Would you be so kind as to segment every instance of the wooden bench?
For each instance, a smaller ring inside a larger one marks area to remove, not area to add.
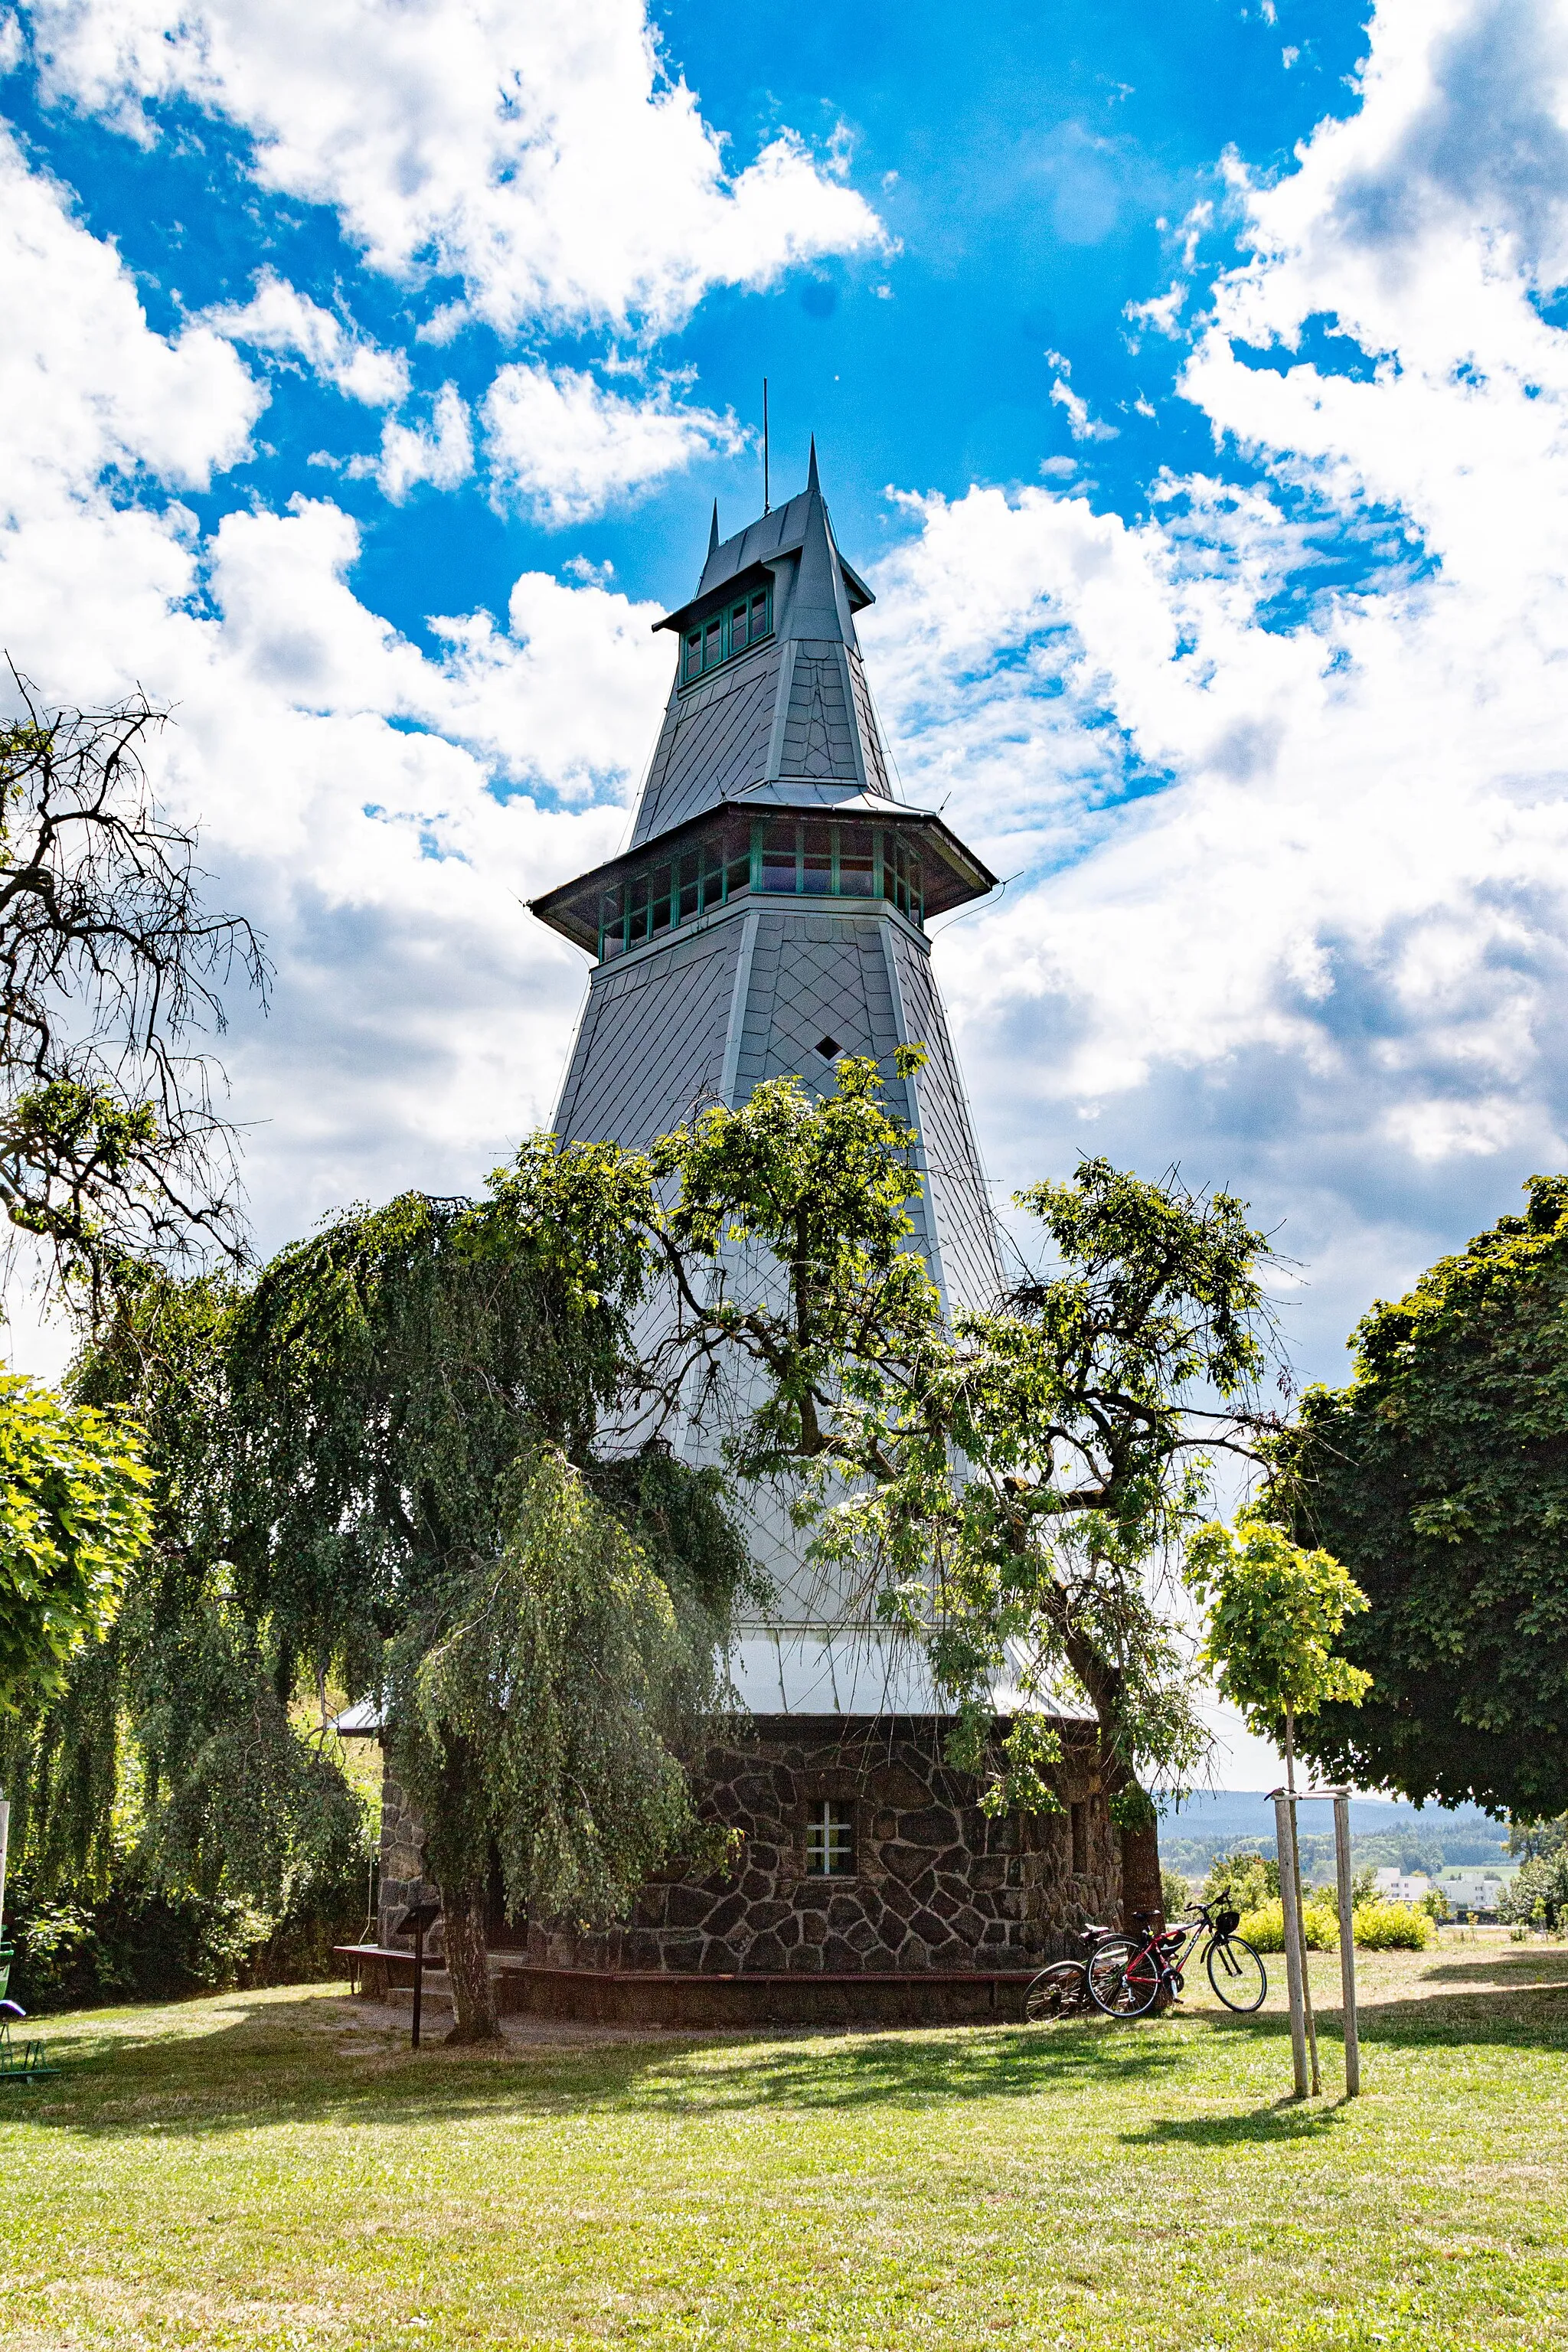
[[[333,1955],[345,1960],[351,1993],[357,1994],[363,1988],[374,1997],[382,1998],[390,1988],[395,1965],[401,1964],[407,1971],[405,1981],[412,1983],[414,1955],[412,1948],[393,1948],[361,1943],[332,1947]],[[367,1970],[374,1973],[381,1980],[373,1986],[362,1984]]]

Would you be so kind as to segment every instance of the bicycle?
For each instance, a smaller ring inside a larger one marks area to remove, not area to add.
[[[1267,1970],[1256,1948],[1234,1933],[1241,1916],[1224,1893],[1211,1905],[1194,1903],[1185,1907],[1198,1916],[1191,1924],[1159,1931],[1153,1923],[1157,1916],[1144,1911],[1133,1914],[1141,1933],[1102,1942],[1086,1963],[1086,1984],[1090,2000],[1102,2012],[1122,2020],[1147,2015],[1163,1999],[1166,2004],[1184,1990],[1184,1969],[1193,1963],[1206,1932],[1208,1940],[1203,1955],[1210,1984],[1219,2000],[1235,2013],[1248,2014],[1259,2008],[1268,1990]]]
[[[1084,1957],[1057,1960],[1039,1972],[1026,1988],[1024,2001],[1025,2018],[1031,2022],[1042,2022],[1065,2016],[1088,2012],[1095,2007],[1089,1993],[1088,1977],[1089,1961]],[[1086,1941],[1095,1945],[1121,1940],[1119,1929],[1091,1924],[1079,1931]]]

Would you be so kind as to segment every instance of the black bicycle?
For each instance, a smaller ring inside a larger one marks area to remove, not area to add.
[[[1201,1946],[1210,1984],[1221,2003],[1238,2014],[1255,2012],[1268,1994],[1267,1971],[1256,1948],[1234,1933],[1241,1916],[1224,1893],[1212,1905],[1192,1904],[1186,1909],[1198,1915],[1190,1926],[1159,1930],[1154,1914],[1135,1913],[1139,1934],[1100,1941],[1086,1963],[1086,1986],[1091,2002],[1104,2013],[1121,2020],[1140,2017],[1178,1997],[1184,1989],[1184,1969],[1194,1962]]]
[[[1091,2012],[1095,2006],[1089,1989],[1088,1958],[1081,1957],[1059,1959],[1040,1971],[1026,1988],[1024,2005],[1026,2018],[1032,2022],[1042,2022],[1066,2016]],[[1108,1942],[1121,1940],[1119,1929],[1091,1924],[1080,1931],[1083,1940],[1093,1948]]]

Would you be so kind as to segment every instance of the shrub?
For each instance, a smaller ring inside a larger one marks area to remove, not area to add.
[[[1428,1948],[1436,1942],[1436,1929],[1429,1911],[1417,1905],[1375,1901],[1362,1905],[1353,1912],[1356,1946],[1371,1950]]]
[[[10,1993],[36,2015],[108,2001],[162,2000],[228,1988],[329,1978],[340,1972],[331,1948],[359,1935],[365,1912],[365,1882],[359,1876],[310,1886],[282,1916],[271,1916],[230,1895],[162,1891],[149,1885],[128,1857],[100,1895],[76,1890],[62,1898],[34,1895],[25,1870],[13,1874],[7,1890],[4,1940],[16,1946]]]
[[[1278,1897],[1249,1909],[1243,1915],[1237,1934],[1261,1952],[1279,1953],[1285,1949],[1283,1905]],[[1302,1907],[1307,1946],[1311,1950],[1330,1951],[1338,1948],[1337,1919],[1332,1906],[1307,1901]]]
[[[1167,1921],[1175,1920],[1191,1898],[1190,1882],[1182,1874],[1163,1865],[1161,1874],[1162,1885],[1162,1905]]]
[[[1500,1895],[1498,1908],[1500,1920],[1507,1924],[1532,1923],[1552,1927],[1568,1911],[1568,1849],[1561,1849],[1550,1855],[1540,1855],[1527,1862]]]
[[[1254,1850],[1243,1850],[1217,1858],[1211,1865],[1200,1895],[1205,1903],[1214,1903],[1223,1894],[1228,1894],[1237,1909],[1244,1914],[1262,1906],[1280,1894],[1277,1862]]]

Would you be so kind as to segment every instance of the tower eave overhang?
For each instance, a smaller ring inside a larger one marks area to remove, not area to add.
[[[826,787],[814,781],[784,779],[722,802],[685,823],[525,902],[531,913],[574,944],[596,955],[599,939],[598,908],[602,893],[624,878],[679,857],[730,822],[789,814],[818,820],[871,824],[894,831],[930,854],[934,881],[924,896],[927,913],[943,913],[986,897],[997,887],[997,878],[936,814],[839,785],[835,800],[824,800]],[[836,902],[832,896],[747,889],[730,903],[832,912]]]

